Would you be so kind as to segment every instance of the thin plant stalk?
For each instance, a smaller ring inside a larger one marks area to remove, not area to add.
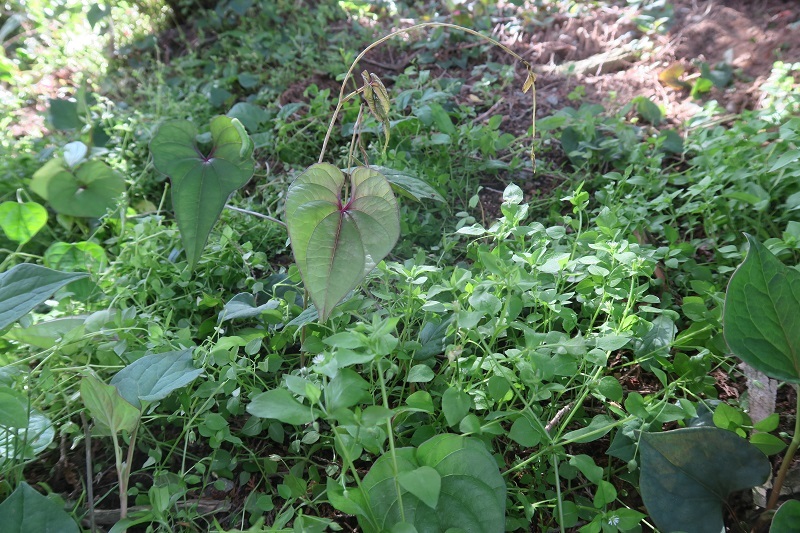
[[[512,50],[498,41],[472,29],[449,23],[431,22],[426,22],[395,31],[377,40],[364,49],[355,59],[346,73],[341,86],[338,102],[331,119],[321,150],[318,162],[323,162],[327,147],[334,125],[344,103],[360,91],[355,91],[345,96],[345,88],[356,66],[365,55],[374,48],[396,36],[409,33],[419,29],[433,27],[442,27],[462,31],[478,37],[500,48],[505,52],[524,64],[527,70],[528,76],[522,91],[526,92],[531,87],[533,91],[532,136],[535,136],[535,113],[536,103],[535,76],[531,64]],[[533,161],[535,161],[532,149],[531,156]]]
[[[776,477],[770,497],[767,504],[766,510],[770,510],[775,508],[780,497],[781,490],[787,474],[797,450],[800,445],[800,386],[796,389],[796,400],[795,425],[793,437],[782,461],[781,466]]]

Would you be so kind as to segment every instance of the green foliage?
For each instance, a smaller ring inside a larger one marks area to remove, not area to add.
[[[800,316],[797,312],[800,307],[800,272],[785,266],[752,236],[747,235],[751,248],[745,260],[732,277],[726,293],[724,319],[725,337],[732,351],[746,363],[773,378],[796,383],[800,381],[800,338],[797,334],[800,329]]]
[[[795,529],[800,520],[800,501],[796,500],[791,500],[784,503],[777,511],[770,525],[770,533],[789,533]]]
[[[173,206],[190,267],[194,267],[197,263],[211,231],[230,195],[250,180],[254,170],[252,142],[241,124],[238,120],[220,116],[211,121],[209,141],[199,140],[194,125],[187,121],[172,121],[161,125],[150,143],[155,169],[171,178]]]
[[[58,473],[83,461],[83,446],[91,447],[93,473],[116,467],[119,487],[104,485],[94,504],[106,510],[118,490],[120,506],[144,509],[120,521],[114,529],[331,531],[357,521],[366,530],[637,531],[686,506],[685,493],[701,494],[702,520],[718,520],[729,489],[743,487],[709,468],[742,455],[742,472],[764,473],[764,460],[752,446],[772,455],[787,447],[785,422],[776,412],[756,423],[752,397],[722,402],[717,399],[726,376],[739,372],[721,332],[748,340],[776,325],[759,307],[729,332],[724,286],[743,254],[741,229],[756,234],[765,245],[743,269],[756,279],[754,259],[770,251],[778,262],[796,263],[800,253],[797,130],[794,65],[778,65],[765,90],[769,107],[731,118],[710,101],[684,128],[667,130],[663,111],[643,95],[615,110],[585,103],[586,88],[580,85],[569,97],[574,106],[536,120],[538,173],[531,175],[530,146],[513,114],[490,115],[502,92],[520,80],[514,66],[486,60],[486,48],[445,28],[411,34],[387,57],[414,58],[414,63],[366,77],[340,106],[329,87],[378,28],[357,23],[417,17],[418,5],[323,1],[297,11],[295,2],[212,1],[206,11],[184,0],[172,2],[180,24],[160,36],[135,37],[129,22],[148,24],[147,6],[55,5],[50,16],[31,2],[28,23],[37,29],[6,50],[11,68],[0,57],[0,75],[12,80],[12,114],[0,118],[0,149],[12,151],[0,164],[0,245],[7,253],[0,267],[2,281],[49,273],[37,264],[80,275],[16,287],[0,283],[0,317],[0,478],[0,498],[34,477],[61,491]],[[60,54],[58,45],[34,54],[30,44],[72,26],[109,44],[116,27],[110,79],[86,71],[86,87],[65,88],[48,108],[48,132],[18,137],[10,132],[17,109],[36,99],[27,73]],[[446,7],[442,14],[489,30],[494,16],[519,16],[515,7],[488,3]],[[215,504],[213,518],[193,503],[206,494],[242,496],[242,505]],[[668,8],[646,8],[636,22],[654,32],[669,22]],[[701,67],[700,84],[727,83],[725,67]],[[523,21],[543,25],[559,8],[549,0]],[[342,121],[330,128],[326,165],[314,165],[336,108]],[[736,291],[737,273],[727,299],[750,305],[765,299]],[[458,66],[452,78],[424,68],[429,64]],[[678,466],[685,463],[716,485],[705,486]],[[85,518],[85,491],[76,497],[75,518]],[[114,179],[98,189],[87,171]],[[772,526],[781,527],[792,507],[783,506]],[[794,316],[767,297],[777,317]],[[88,442],[107,434],[113,447]],[[777,279],[794,271],[774,264]],[[360,196],[371,182],[379,194]],[[569,17],[597,6],[580,4]],[[71,189],[53,189],[55,176]],[[639,512],[642,495],[652,516]],[[86,193],[101,201],[83,205]]]
[[[659,433],[643,433],[640,443],[641,467],[640,489],[643,501],[657,526],[666,531],[688,531],[697,528],[703,531],[720,531],[724,529],[722,509],[730,493],[759,485],[765,482],[770,472],[769,461],[759,450],[733,433],[721,429],[699,427],[682,429]],[[731,468],[732,463],[738,467]]]
[[[333,165],[322,163],[310,167],[294,181],[287,192],[286,209],[286,222],[295,259],[309,293],[323,321],[327,319],[335,305],[339,302],[391,251],[400,233],[396,201],[386,178],[377,171],[366,168],[357,168],[350,174],[347,195],[343,191],[346,176]]]
[[[72,282],[87,276],[82,273],[66,273],[31,264],[20,264],[5,272],[0,274],[0,330],[4,329],[24,316],[38,305],[42,303],[59,289]]]
[[[53,159],[35,173],[30,184],[31,190],[48,202],[50,206],[60,214],[78,217],[101,217],[110,209],[115,208],[120,195],[125,191],[125,183],[122,177],[101,161],[95,160],[88,161],[77,166],[74,172],[57,159]]]
[[[31,240],[35,234],[39,232],[47,223],[47,210],[42,206],[34,202],[21,203],[17,202],[3,202],[0,206],[0,228],[2,228],[8,238],[23,245]]]
[[[432,437],[417,448],[400,448],[381,457],[373,464],[361,485],[377,523],[372,523],[360,516],[359,522],[365,531],[381,531],[392,530],[402,523],[410,524],[419,532],[437,532],[455,528],[468,531],[493,532],[504,531],[506,485],[492,457],[479,441],[451,434]]]
[[[0,504],[0,519],[4,525],[4,530],[13,533],[22,533],[34,531],[45,533],[78,533],[80,529],[74,520],[54,501],[40,494],[23,481],[11,495]]]

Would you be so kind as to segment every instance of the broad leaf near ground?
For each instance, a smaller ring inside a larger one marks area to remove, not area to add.
[[[47,223],[47,210],[40,204],[33,202],[28,202],[22,203],[9,201],[0,204],[0,226],[8,238],[20,244],[24,244],[30,241]]]
[[[750,247],[746,258],[733,275],[727,290],[723,316],[724,336],[732,352],[749,365],[773,378],[800,384],[800,272],[787,267],[753,237],[746,234]]]
[[[0,522],[5,533],[76,533],[80,531],[75,521],[54,501],[40,494],[26,483],[22,482],[9,497],[0,504]]]
[[[81,397],[95,422],[103,434],[114,435],[123,430],[130,432],[137,426],[140,416],[140,410],[124,399],[114,385],[107,385],[91,375],[82,379],[80,389]]]
[[[0,458],[5,458],[17,460],[30,459],[41,453],[54,441],[55,431],[52,421],[38,410],[32,409],[24,427],[16,428],[6,428],[0,427]]]
[[[35,173],[30,184],[31,190],[48,202],[57,213],[76,217],[97,218],[103,216],[110,209],[115,207],[118,199],[126,189],[123,177],[99,160],[90,160],[78,166],[74,171],[65,167],[61,159],[53,159]]]
[[[77,316],[75,317],[65,317],[41,322],[25,328],[15,327],[9,330],[3,337],[43,349],[49,349],[56,345],[58,341],[78,328],[80,328],[85,324],[86,316]]]
[[[192,348],[184,350],[148,355],[135,361],[121,370],[111,379],[110,384],[116,386],[122,398],[140,410],[142,401],[150,402],[160,400],[175,390],[189,384],[202,374],[203,370],[195,368],[192,361]]]
[[[754,446],[734,433],[723,429],[704,427],[693,427],[658,433],[642,433],[640,442],[641,464],[640,490],[643,501],[658,528],[664,531],[697,531],[718,532],[723,529],[723,505],[730,493],[759,485],[765,482],[771,470],[771,466],[766,456]]]
[[[800,522],[800,501],[796,500],[791,500],[782,504],[774,516],[770,528],[769,533],[796,533]]]
[[[71,282],[88,276],[83,273],[66,273],[31,264],[20,264],[5,272],[0,275],[0,330],[2,330],[29,312],[49,298],[59,289]]]
[[[287,193],[286,204],[286,222],[296,263],[302,275],[306,287],[323,321],[327,319],[335,305],[343,299],[392,249],[399,236],[400,229],[397,203],[386,178],[377,171],[363,167],[356,168],[349,176],[349,197],[344,196],[345,175],[333,165],[321,163],[311,166],[292,183]]]
[[[316,419],[318,412],[309,406],[304,405],[297,401],[291,393],[285,389],[274,389],[259,394],[255,396],[247,407],[247,411],[251,414],[258,417],[274,419],[288,424],[299,425],[310,423]]]
[[[210,127],[211,145],[206,151],[198,145],[197,134],[194,124],[183,120],[165,122],[159,127],[150,144],[155,168],[171,179],[173,206],[189,264],[193,267],[198,261],[210,233],[230,195],[248,182],[254,173],[253,148],[251,140],[238,120],[223,116],[219,116],[212,120]]]
[[[394,462],[389,451],[377,460],[361,482],[373,514],[378,522],[378,531],[387,531],[403,521],[399,506],[398,490],[402,491],[402,502],[405,520],[421,533],[437,533],[453,528],[479,533],[488,532],[502,533],[505,528],[506,484],[492,456],[480,441],[459,435],[443,434],[429,439],[417,448],[402,448],[395,450],[399,480],[395,475]],[[410,473],[420,474],[434,486],[422,487],[410,477]],[[359,522],[365,532],[377,531],[373,527],[359,516]],[[439,490],[435,490],[437,475],[440,482]]]

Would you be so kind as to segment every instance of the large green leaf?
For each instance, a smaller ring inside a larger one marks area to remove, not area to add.
[[[28,264],[21,264],[0,275],[0,330],[4,329],[46,300],[55,292],[62,287],[73,281],[86,277],[85,273],[68,273],[60,272],[36,265]]]
[[[46,200],[58,213],[77,217],[98,218],[116,206],[117,200],[125,190],[125,180],[103,162],[96,160],[90,160],[80,165],[73,171],[65,167],[62,159],[53,159],[35,173],[30,184],[30,189]]]
[[[191,349],[177,351],[148,355],[137,360],[120,371],[111,379],[110,384],[116,386],[121,396],[136,408],[141,408],[141,401],[153,402],[164,398],[173,391],[189,384],[202,374],[203,370],[194,368]]]
[[[20,203],[8,201],[0,204],[0,226],[8,238],[21,244],[25,244],[47,224],[47,210],[40,204],[33,202]]]
[[[54,501],[40,494],[23,481],[10,496],[0,504],[0,522],[5,533],[76,533],[80,531],[75,521]]]
[[[291,393],[285,389],[274,389],[259,394],[253,397],[252,401],[246,408],[249,413],[257,417],[275,419],[288,424],[297,425],[305,424],[313,422],[318,415],[317,411],[309,406],[304,405],[297,401]]]
[[[210,127],[211,144],[206,150],[198,145],[197,134],[194,124],[183,120],[166,122],[159,127],[150,144],[155,169],[171,178],[173,206],[189,264],[196,265],[213,227],[230,195],[249,181],[254,172],[253,147],[251,140],[238,120],[223,116],[218,116],[212,120]]]
[[[747,235],[750,249],[745,260],[734,273],[727,290],[723,315],[724,335],[731,350],[747,364],[772,378],[791,382],[800,383],[800,272],[787,267],[751,236]]]
[[[4,428],[0,425],[0,458],[9,458],[17,460],[32,458],[42,452],[53,442],[56,432],[50,419],[38,410],[32,409],[26,421],[25,427],[15,428]]]
[[[16,327],[9,330],[3,337],[44,349],[48,349],[54,346],[59,340],[63,338],[71,332],[83,326],[86,319],[85,315],[76,317],[65,317],[57,319],[44,321],[26,328]]]
[[[399,235],[400,228],[397,204],[386,177],[374,170],[360,166],[350,174],[348,198],[344,196],[345,175],[333,165],[323,163],[312,165],[290,185],[286,200],[286,222],[295,259],[309,293],[323,321],[327,319],[335,305],[343,299],[392,249]]]
[[[81,396],[95,422],[102,432],[110,435],[117,434],[122,430],[130,432],[137,426],[141,414],[140,410],[122,397],[116,387],[112,385],[107,385],[91,375],[82,379],[80,389]]]
[[[790,500],[781,505],[773,518],[770,528],[769,533],[796,533],[800,524],[800,501],[796,500]]]
[[[405,522],[413,525],[419,533],[439,533],[454,527],[475,533],[486,532],[502,533],[505,529],[506,485],[492,456],[480,441],[452,434],[442,434],[429,439],[417,448],[396,449],[397,477],[394,468],[394,463],[391,453],[386,453],[377,460],[362,481],[362,487],[368,497],[370,507],[378,523],[376,529],[359,516],[359,522],[365,532],[391,530],[394,525],[402,522],[398,494],[401,490]],[[440,487],[421,487],[407,475],[415,471],[436,484],[435,476],[421,467],[430,467],[440,476]]]
[[[771,466],[765,455],[754,446],[734,433],[722,429],[707,427],[694,427],[659,433],[642,433],[640,443],[641,465],[640,490],[643,501],[656,525],[663,531],[691,531],[718,532],[723,530],[723,505],[730,493],[762,484],[770,474]]]

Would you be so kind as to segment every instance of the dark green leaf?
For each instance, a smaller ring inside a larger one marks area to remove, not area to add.
[[[22,481],[14,492],[0,504],[0,521],[3,525],[3,532],[8,533],[78,533],[80,529],[74,520],[54,501],[40,494],[26,483]]]
[[[60,130],[67,130],[80,128],[82,123],[78,115],[78,106],[77,102],[63,99],[49,99],[49,105],[48,118],[54,128]]]
[[[771,469],[770,463],[762,452],[732,432],[716,428],[696,427],[660,433],[642,433],[640,442],[641,464],[640,490],[643,501],[656,525],[663,531],[700,531],[717,532],[723,530],[723,505],[730,493],[762,484],[767,478]]]
[[[111,379],[110,383],[117,387],[121,396],[135,407],[141,408],[141,401],[151,402],[163,399],[174,390],[186,386],[202,374],[203,370],[195,368],[192,361],[192,349],[183,350],[147,355],[135,361],[121,370]]]
[[[4,428],[0,424],[0,458],[6,458],[18,460],[25,458],[32,458],[47,449],[53,441],[55,436],[55,431],[52,421],[36,409],[32,409],[24,428]]]
[[[417,471],[421,467],[429,467],[437,472],[442,482],[436,507],[432,509],[401,484],[395,476],[395,461],[390,453],[386,453],[377,460],[362,481],[362,486],[368,497],[369,504],[378,524],[372,525],[359,516],[359,522],[366,533],[376,533],[391,530],[394,526],[403,522],[399,506],[398,489],[402,491],[403,514],[406,522],[414,526],[419,533],[440,533],[452,528],[478,533],[502,533],[505,529],[506,484],[492,456],[479,440],[451,434],[436,435],[416,448],[401,448],[396,450],[397,473],[407,482],[411,479],[407,474]],[[432,496],[432,489],[426,488],[426,497]],[[421,487],[416,486],[414,491],[420,491]],[[434,499],[429,497],[429,504]]]
[[[56,291],[71,282],[88,276],[83,273],[66,273],[31,264],[21,264],[0,275],[0,330],[5,328],[45,301]]]
[[[797,533],[800,522],[800,501],[796,500],[790,500],[781,505],[773,518],[770,528],[769,533]]]
[[[772,378],[800,384],[800,272],[787,267],[751,236],[747,235],[750,249],[745,260],[734,273],[727,290],[723,315],[724,335],[731,350],[747,364]]]
[[[190,266],[194,267],[199,259],[212,229],[230,195],[249,181],[254,172],[253,145],[240,123],[235,119],[219,116],[211,121],[211,147],[205,152],[198,147],[195,125],[187,121],[172,121],[162,124],[151,141],[150,148],[156,169],[171,178],[173,206]]]

